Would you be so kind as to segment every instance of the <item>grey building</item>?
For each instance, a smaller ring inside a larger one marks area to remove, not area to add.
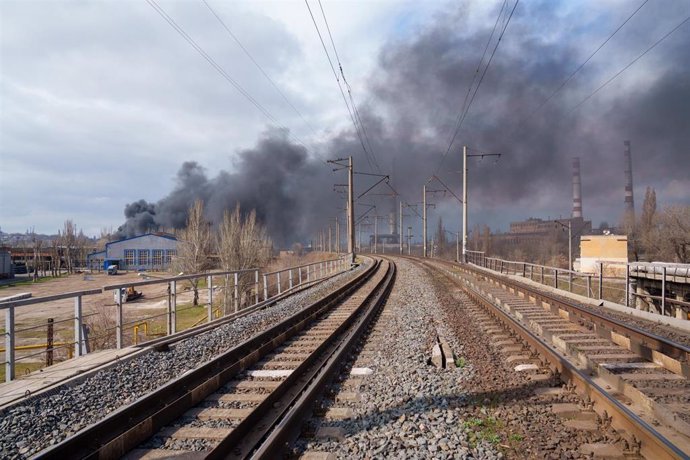
[[[110,265],[117,265],[120,269],[133,270],[164,270],[169,267],[172,259],[176,254],[177,246],[177,241],[174,236],[163,233],[150,233],[107,243],[104,250],[87,255],[88,266],[93,269],[100,267],[105,268]]]

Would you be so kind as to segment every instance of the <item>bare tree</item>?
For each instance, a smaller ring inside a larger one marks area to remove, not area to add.
[[[77,237],[76,226],[72,220],[66,220],[64,223],[61,235],[61,244],[63,247],[63,251],[68,273],[73,273],[74,269],[74,261]]]
[[[222,269],[226,271],[264,267],[270,258],[271,243],[264,226],[257,222],[255,210],[253,210],[243,218],[239,204],[233,212],[225,211],[217,236],[217,247]],[[252,282],[246,274],[239,278],[239,292],[244,293]],[[229,305],[229,292],[226,285],[225,294],[225,306]]]
[[[173,261],[172,265],[175,270],[190,274],[202,273],[210,267],[211,239],[211,234],[210,223],[205,220],[203,216],[203,202],[200,200],[196,200],[189,210],[186,227],[177,233],[177,255]],[[193,290],[193,305],[197,307],[199,298],[198,287],[200,278],[189,280]]]

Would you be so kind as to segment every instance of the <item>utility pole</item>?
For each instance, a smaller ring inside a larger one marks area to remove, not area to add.
[[[399,251],[402,256],[403,252],[403,203],[401,199],[399,202],[399,232],[398,230],[399,236]]]
[[[374,251],[373,251],[376,255],[378,248],[378,243],[377,239],[378,235],[378,223],[379,217],[376,213],[374,219]]]
[[[467,248],[467,218],[468,214],[467,205],[467,147],[463,146],[463,211],[462,222],[463,220],[462,233],[462,262],[465,263],[467,262],[466,254]]]
[[[411,237],[412,239],[411,232],[411,226],[408,226],[407,229],[408,230],[407,233],[408,255],[411,255]]]
[[[351,155],[348,158],[348,219],[349,223],[348,230],[348,253],[352,264],[355,262],[355,244],[354,221],[354,196],[353,165],[353,159]]]
[[[467,264],[467,245],[468,213],[467,191],[468,187],[468,178],[467,157],[478,157],[482,158],[487,157],[496,157],[500,158],[501,154],[485,153],[473,154],[467,155],[467,146],[463,146],[463,200],[462,198],[463,206],[463,225],[462,229],[463,233],[462,238],[462,262]]]
[[[335,250],[336,254],[340,254],[340,222],[338,222],[338,216],[335,216]]]
[[[427,258],[427,216],[426,193],[426,183],[423,186],[423,203],[422,201],[423,209],[423,215],[422,219],[423,223],[423,252],[422,254],[423,258]]]
[[[332,227],[329,222],[328,233],[328,252],[333,252],[332,237]]]

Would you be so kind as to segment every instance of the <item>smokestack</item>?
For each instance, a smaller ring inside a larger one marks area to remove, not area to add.
[[[626,140],[624,144],[626,148],[624,155],[625,155],[625,197],[624,201],[626,217],[630,218],[634,223],[634,216],[635,210],[634,210],[633,187],[632,164],[630,141]]]
[[[579,157],[575,157],[572,164],[573,168],[573,176],[572,180],[573,190],[573,199],[572,218],[582,218],[582,211],[581,188],[580,165],[580,161]]]

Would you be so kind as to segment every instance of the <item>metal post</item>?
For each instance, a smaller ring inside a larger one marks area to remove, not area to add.
[[[177,332],[176,319],[176,309],[177,305],[176,294],[176,281],[171,281],[172,295],[172,300],[171,323],[171,333],[173,334]]]
[[[236,271],[234,274],[234,296],[235,312],[239,311],[240,306],[239,287],[238,273]]]
[[[665,310],[666,302],[666,281],[667,267],[663,265],[662,270],[662,279],[661,300],[661,308],[662,316],[666,316],[666,308]],[[672,316],[674,315],[669,315]]]
[[[628,307],[630,306],[630,268],[629,264],[626,263],[626,267],[625,286],[625,306]]]
[[[558,288],[558,270],[556,269],[554,269],[554,286],[557,290]]]
[[[208,275],[207,278],[208,297],[207,314],[208,322],[211,322],[213,319],[213,294],[212,275]]]
[[[47,323],[47,329],[46,352],[46,366],[53,366],[54,348],[54,318],[48,318]]]
[[[524,262],[522,265],[522,277],[525,278],[526,278],[526,265]]]
[[[303,281],[302,280],[302,266],[298,267],[298,286],[301,286]]]
[[[544,275],[544,266],[539,267],[541,268],[541,284],[545,284]]]
[[[599,300],[603,300],[603,263],[599,261],[599,279],[598,296]]]
[[[82,356],[82,347],[83,337],[82,320],[83,322],[82,313],[82,296],[76,296],[74,304],[74,337],[75,341],[74,356]]]
[[[332,235],[332,227],[329,222],[328,233],[328,252],[331,253],[333,252]]]
[[[5,381],[8,382],[14,380],[15,376],[15,314],[14,307],[10,306],[5,311],[5,368],[6,376]]]
[[[467,147],[463,145],[463,214],[462,218],[463,222],[463,227],[462,252],[463,258],[462,262],[466,263],[467,244],[468,212],[467,206],[468,202],[467,191],[468,174],[467,165]]]
[[[307,265],[307,282],[310,282],[311,278],[311,265]]]
[[[587,275],[587,297],[590,298],[591,296],[591,275]]]
[[[258,304],[259,302],[259,270],[255,270],[255,304]]]
[[[167,304],[166,327],[166,334],[169,335],[172,333],[172,312],[173,294],[172,290],[173,282],[168,282],[168,300]]]
[[[426,193],[426,183],[423,187],[423,218],[422,216],[423,224],[423,248],[422,257],[425,258],[427,257],[427,216]]]
[[[402,200],[400,200],[399,205],[399,228],[398,232],[399,238],[399,249],[401,256],[403,253],[403,204]]]
[[[459,230],[456,234],[456,261],[459,262],[460,262],[460,234]]]
[[[378,215],[376,214],[374,218],[375,222],[374,223],[374,253],[377,254],[378,246],[378,242],[377,238],[378,232]]]
[[[323,262],[320,262],[319,265],[319,278],[323,278],[324,277]]]
[[[268,298],[268,287],[267,276],[265,273],[263,276],[263,284],[264,300],[267,300]]]
[[[288,272],[289,282],[289,289],[291,290],[293,287],[293,271],[291,268]]]
[[[353,166],[353,160],[352,156],[349,156],[348,169],[348,223],[349,221],[348,230],[348,252],[350,255],[350,262],[355,263],[355,238],[354,227],[355,223],[354,216],[354,199]]]
[[[572,272],[573,268],[572,255],[572,220],[571,218],[568,222],[569,247],[569,268],[568,266],[569,274],[569,291],[572,292]]]
[[[123,346],[123,309],[122,288],[118,288],[117,291],[116,314],[116,348],[120,350]]]
[[[411,231],[411,227],[408,226],[408,232],[407,236],[408,246],[408,255],[411,255],[411,237],[410,235]]]
[[[277,272],[277,291],[278,295],[280,295],[282,291],[281,283],[281,279],[280,272]]]

